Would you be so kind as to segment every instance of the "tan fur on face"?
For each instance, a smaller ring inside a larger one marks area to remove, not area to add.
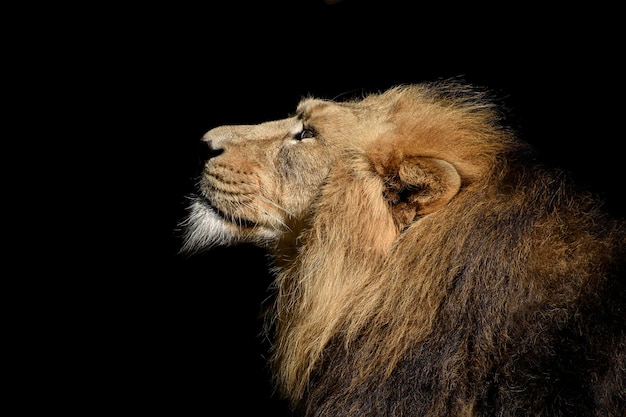
[[[624,226],[606,221],[591,197],[572,193],[560,175],[529,164],[529,149],[500,124],[498,111],[483,93],[457,83],[439,83],[396,87],[384,92],[341,103],[311,98],[303,99],[293,117],[253,126],[224,126],[209,131],[203,138],[216,155],[208,161],[187,221],[185,250],[191,251],[248,241],[268,249],[273,256],[275,302],[267,314],[268,333],[274,341],[272,363],[279,389],[298,408],[303,400],[324,407],[352,406],[337,415],[361,415],[370,406],[374,416],[386,407],[394,393],[381,388],[398,378],[413,361],[424,370],[424,376],[402,376],[416,383],[413,379],[449,387],[427,398],[398,401],[408,408],[392,408],[400,415],[411,410],[421,415],[480,414],[482,397],[471,397],[471,380],[461,390],[453,389],[463,376],[488,374],[498,367],[509,370],[506,357],[499,359],[508,341],[524,339],[511,316],[538,333],[533,313],[545,318],[576,305],[590,294],[600,292],[612,263],[625,252]],[[435,373],[436,366],[428,364],[430,342],[449,372]],[[381,396],[378,405],[368,405],[368,390]],[[463,340],[453,348],[446,345],[444,334]],[[324,412],[303,406],[312,416]],[[480,324],[479,334],[471,331]]]

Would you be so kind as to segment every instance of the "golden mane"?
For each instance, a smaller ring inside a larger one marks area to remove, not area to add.
[[[209,160],[187,223],[186,251],[250,241],[268,249],[274,260],[273,303],[267,313],[267,331],[274,343],[271,361],[279,389],[303,415],[513,415],[521,409],[554,416],[571,406],[583,410],[597,408],[609,414],[626,404],[624,351],[625,287],[614,275],[626,257],[625,224],[609,218],[592,195],[579,193],[563,173],[540,166],[530,149],[501,124],[497,108],[482,91],[452,82],[397,87],[342,104],[313,98],[303,99],[294,117],[254,126],[227,126],[211,130],[203,137],[211,149],[222,154]],[[542,356],[547,350],[563,357],[551,364]],[[571,380],[586,388],[583,394],[569,388]],[[586,338],[584,342],[570,335],[576,328]],[[606,372],[619,368],[621,381]],[[581,349],[586,353],[582,364],[576,363]]]

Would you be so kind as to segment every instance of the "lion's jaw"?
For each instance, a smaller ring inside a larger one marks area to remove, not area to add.
[[[254,240],[241,233],[240,226],[231,221],[227,221],[211,204],[202,197],[198,197],[193,202],[190,207],[188,216],[184,224],[186,228],[184,244],[182,250],[186,252],[194,252],[216,246],[226,246]],[[266,229],[257,228],[255,232],[257,241],[272,241],[277,238],[276,232]]]

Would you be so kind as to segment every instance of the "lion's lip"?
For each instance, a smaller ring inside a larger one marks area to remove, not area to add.
[[[226,222],[233,224],[241,228],[253,228],[259,225],[255,222],[247,219],[226,214],[212,203],[210,199],[203,195],[199,195],[196,200],[210,211],[216,215],[221,219]]]

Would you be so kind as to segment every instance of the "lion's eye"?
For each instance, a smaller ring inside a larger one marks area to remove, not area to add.
[[[308,127],[304,127],[301,131],[297,132],[294,136],[294,139],[299,140],[307,139],[308,138],[312,138],[316,137],[317,133],[313,128]]]

